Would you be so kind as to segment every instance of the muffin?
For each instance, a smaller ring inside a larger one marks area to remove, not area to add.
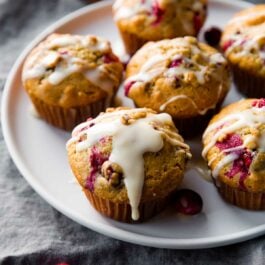
[[[123,66],[119,60],[113,53],[109,42],[96,36],[89,35],[85,36],[65,34],[52,34],[39,44],[27,57],[23,67],[22,77],[24,86],[39,116],[54,126],[67,130],[71,130],[75,126],[89,117],[94,117],[111,105],[114,96],[120,84],[122,77]]]
[[[207,0],[180,0],[176,1],[168,0],[117,0],[113,6],[114,19],[120,32],[122,38],[127,52],[131,55],[135,53],[143,44],[149,41],[155,41],[165,39],[169,39],[177,37],[190,36],[197,36],[206,19],[207,7]]]
[[[199,42],[193,37],[185,37],[148,43],[137,52],[132,58],[128,65],[126,72],[126,80],[124,85],[125,95],[132,99],[137,107],[146,107],[151,108],[158,112],[168,112],[173,118],[175,123],[181,134],[185,136],[193,136],[203,131],[213,113],[219,108],[229,89],[230,83],[230,74],[228,64],[224,57],[213,48],[205,44]]]
[[[254,210],[265,210],[265,99],[247,99],[232,104],[226,107],[212,119],[203,136],[203,156],[207,162],[210,169],[216,186],[222,197],[230,203],[243,208]]]
[[[146,220],[163,210],[173,194],[179,186],[182,180],[187,160],[191,157],[189,146],[185,144],[175,128],[171,118],[168,114],[157,114],[152,110],[144,108],[140,109],[118,108],[114,109],[107,109],[106,113],[102,113],[96,118],[81,124],[75,128],[70,139],[67,144],[69,162],[72,170],[88,199],[94,208],[102,214],[119,221],[128,222]]]
[[[232,67],[234,75],[234,80],[238,90],[248,97],[259,98],[265,96],[265,5],[257,5],[237,13],[224,29],[223,35],[221,41],[221,46],[228,60]]]

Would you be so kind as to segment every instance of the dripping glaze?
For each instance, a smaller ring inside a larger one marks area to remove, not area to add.
[[[207,155],[211,148],[215,146],[218,141],[220,137],[234,133],[239,130],[245,127],[253,128],[257,129],[260,125],[265,123],[265,107],[257,108],[259,107],[252,107],[247,109],[240,112],[230,114],[214,123],[209,126],[206,130],[203,136],[203,141],[207,136],[208,134],[214,131],[215,132],[211,137],[210,141],[204,146],[202,153],[203,158],[206,159]],[[227,148],[221,151],[219,155],[213,156],[208,162],[208,166],[211,166],[215,160],[225,153],[228,153],[225,157],[221,159],[215,167],[212,173],[213,177],[217,178],[221,170],[227,165],[235,161],[238,157],[238,153],[229,153],[234,151],[242,150],[247,147],[248,143],[255,142],[260,144],[258,150],[261,151],[265,149],[265,144],[264,137],[265,135],[261,135],[260,139],[257,139],[257,136],[249,135],[242,139],[243,143],[238,146],[231,148]],[[226,124],[226,126],[222,125]]]
[[[29,79],[43,77],[48,74],[47,79],[50,84],[57,85],[61,82],[68,76],[76,72],[84,73],[84,76],[93,84],[99,87],[105,91],[110,99],[113,93],[113,80],[112,76],[108,75],[108,78],[102,78],[106,75],[104,72],[105,68],[104,64],[88,69],[85,61],[69,53],[66,47],[78,45],[92,51],[106,53],[110,52],[110,45],[108,41],[91,35],[86,36],[76,35],[70,35],[66,34],[64,35],[54,34],[44,42],[46,43],[41,43],[28,58],[25,63],[22,74],[23,83],[24,82]],[[47,72],[49,68],[53,69],[51,73]],[[55,49],[64,48],[59,51]]]
[[[140,202],[142,190],[144,182],[144,165],[143,154],[147,152],[158,152],[163,148],[164,144],[163,136],[173,144],[180,147],[180,151],[186,150],[188,157],[190,157],[189,148],[181,139],[177,134],[167,130],[155,130],[152,125],[153,122],[166,123],[172,124],[172,118],[167,114],[147,114],[146,118],[141,118],[129,125],[124,125],[121,120],[122,114],[127,114],[145,111],[145,109],[128,109],[105,113],[90,121],[88,121],[76,127],[73,132],[73,138],[68,141],[67,145],[73,142],[77,142],[76,147],[77,152],[84,150],[94,145],[102,138],[108,136],[112,136],[112,150],[109,159],[109,161],[120,165],[124,173],[124,182],[127,192],[132,213],[132,220],[139,220],[139,214],[138,207]],[[78,142],[79,137],[83,135],[87,135],[86,139],[82,142]],[[91,127],[88,127],[91,123],[95,124]]]

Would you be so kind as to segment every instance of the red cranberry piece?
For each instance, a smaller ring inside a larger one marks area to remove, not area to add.
[[[253,107],[261,108],[265,107],[265,98],[261,98],[263,99],[255,100],[252,104]]]
[[[173,60],[169,66],[169,68],[172,68],[180,66],[182,64],[183,60],[184,59],[181,58]]]
[[[245,149],[242,150],[237,152],[239,156],[233,163],[232,167],[228,173],[226,175],[227,177],[232,178],[238,174],[240,174],[239,177],[239,187],[243,190],[247,189],[246,188],[244,182],[247,177],[248,177],[249,173],[249,169],[251,164],[253,160],[253,154],[248,151]]]
[[[152,5],[152,13],[155,17],[155,21],[151,24],[155,25],[159,24],[163,18],[164,12],[166,12],[162,9],[161,8],[159,5],[158,1],[154,1],[154,3]]]
[[[195,215],[201,212],[202,211],[203,203],[201,196],[197,193],[191,190],[187,189],[182,189],[177,192],[175,198],[175,206],[178,213],[181,213],[187,215]]]
[[[103,62],[107,64],[117,62],[119,62],[119,58],[113,54],[105,54],[103,57]]]
[[[241,48],[247,41],[247,39],[243,39],[240,43]]]
[[[240,146],[244,143],[243,142],[240,136],[236,134],[228,134],[225,139],[221,142],[217,142],[216,145],[220,150],[224,150]]]
[[[137,81],[132,81],[125,83],[124,87],[125,95],[126,96],[128,96],[129,92],[131,88],[136,82]]]
[[[69,52],[65,50],[63,51],[59,51],[59,54],[63,55],[67,55],[68,53]]]
[[[94,123],[90,123],[89,126],[90,128],[94,126],[96,124]]]
[[[89,159],[91,168],[90,173],[87,179],[86,187],[92,191],[94,190],[94,183],[96,179],[96,175],[99,170],[101,170],[101,167],[104,162],[108,160],[108,156],[100,152],[96,146],[95,146],[91,149],[91,153]]]
[[[193,19],[193,22],[196,35],[198,34],[203,25],[203,21],[200,13],[199,12],[195,12]]]
[[[222,48],[224,52],[230,47],[233,45],[235,41],[233,40],[229,40],[227,41],[223,44]]]
[[[80,133],[87,130],[90,126],[86,126],[81,129],[80,130],[78,133]]]
[[[245,152],[245,154],[244,152],[242,156],[244,163],[245,167],[249,168],[252,162],[252,158],[253,160],[251,153],[249,152]]]
[[[219,28],[215,27],[210,27],[212,28],[207,29],[204,34],[204,37],[207,43],[212,46],[217,46],[219,43],[221,38],[222,32]]]

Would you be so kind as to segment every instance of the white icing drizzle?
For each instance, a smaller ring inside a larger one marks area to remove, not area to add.
[[[144,111],[146,109],[133,109],[129,110],[122,110],[104,114],[99,116],[95,119],[84,123],[76,127],[73,132],[73,138],[68,141],[67,145],[78,139],[82,135],[87,135],[87,139],[82,142],[77,143],[76,148],[77,151],[82,151],[92,146],[105,136],[112,136],[112,151],[108,161],[119,164],[123,170],[124,176],[124,180],[132,212],[132,220],[139,220],[139,214],[138,207],[140,202],[142,190],[144,182],[144,165],[143,154],[147,152],[157,152],[163,148],[164,142],[162,135],[171,140],[171,142],[187,151],[189,156],[189,147],[177,137],[175,133],[164,130],[155,130],[152,125],[153,122],[166,123],[172,123],[171,117],[167,114],[149,114],[144,118],[137,119],[135,122],[129,125],[124,125],[121,121],[121,117],[124,113],[129,115],[132,113]],[[88,125],[93,122],[94,126],[90,127]]]
[[[265,123],[265,107],[260,108],[252,107],[247,109],[240,112],[232,113],[212,124],[207,128],[203,136],[204,140],[210,132],[215,132],[211,137],[210,141],[205,146],[203,150],[202,155],[205,159],[209,151],[217,142],[219,138],[232,133],[245,127],[254,128],[258,128],[260,125]],[[251,142],[257,142],[257,136],[251,135],[242,138],[243,144],[239,146],[232,148],[228,148],[219,153],[221,154],[212,157],[208,162],[208,166],[211,166],[214,161],[224,153],[230,153],[230,154],[227,155],[218,163],[213,172],[213,177],[217,177],[221,169],[226,165],[234,161],[239,156],[235,153],[231,153],[231,152],[243,149],[248,146]],[[259,150],[265,150],[265,136],[262,136],[259,140]]]
[[[229,164],[238,158],[238,155],[234,153],[232,153],[228,155],[223,158],[214,169],[212,172],[212,177],[216,179],[218,177],[219,173],[222,169],[225,166]]]
[[[160,63],[160,64],[164,62],[165,61],[165,57],[161,55],[156,55],[148,60],[142,65],[140,70],[139,73],[126,80],[129,82],[133,81],[142,82],[148,82],[152,80],[154,78],[158,76],[163,73],[164,70],[166,69],[165,66],[160,66],[154,69],[152,69],[153,66]]]
[[[199,1],[195,1],[192,7],[193,10],[196,11],[202,11],[203,9],[203,3]]]
[[[109,78],[102,79],[105,69],[105,65],[103,64],[94,68],[90,69],[87,68],[87,63],[81,59],[72,55],[67,49],[67,47],[72,46],[79,45],[92,51],[106,52],[106,53],[110,51],[110,47],[109,42],[94,36],[90,36],[68,35],[69,34],[61,35],[57,34],[54,38],[49,38],[36,49],[28,58],[25,63],[22,75],[23,81],[34,78],[39,78],[48,75],[47,79],[50,84],[57,85],[65,79],[69,75],[76,72],[82,72],[91,83],[107,92],[109,100],[113,93],[113,77],[109,75],[104,75]],[[57,51],[56,48],[65,48],[65,52],[64,50]],[[46,70],[50,68],[54,69],[50,73]]]
[[[154,1],[152,0],[148,0],[140,1],[132,6],[128,7],[125,5],[123,0],[119,0],[115,2],[113,6],[114,14],[114,20],[118,21],[118,20],[131,18],[132,17],[136,15],[141,13],[145,13],[149,14],[152,10],[152,5]]]
[[[226,153],[228,153],[241,150],[245,148],[249,143],[254,142],[256,141],[256,137],[251,135],[249,135],[244,138],[244,141],[242,145],[236,147],[230,148],[223,150],[217,155],[211,158],[208,162],[208,166],[210,167],[215,160],[221,156]]]
[[[106,92],[108,96],[106,105],[109,105],[110,102],[113,94],[113,86],[112,82],[108,81],[111,79],[115,79],[115,77],[112,78],[109,72],[107,75],[104,76],[108,76],[108,79],[102,77],[102,73],[103,74],[105,70],[104,71],[105,66],[104,65],[100,65],[99,67],[92,69],[87,70],[85,73],[85,75],[90,82],[98,86]]]
[[[80,70],[80,66],[77,64],[82,62],[80,59],[71,57],[70,55],[61,55],[62,60],[57,64],[53,72],[49,75],[48,79],[49,83],[54,84],[52,85],[57,85],[61,82],[68,76],[73,73],[77,72]]]
[[[204,77],[206,71],[208,70],[208,66],[197,64],[196,65],[200,70],[192,70],[185,67],[185,64],[194,63],[192,60],[179,54],[175,55],[172,59],[172,54],[166,55],[159,54],[150,58],[144,63],[139,72],[139,73],[133,76],[128,79],[130,81],[150,81],[152,78],[156,77],[162,73],[166,76],[170,77],[183,75],[187,73],[193,73],[196,77],[198,81],[202,84],[206,81]],[[202,54],[202,52],[196,45],[192,44],[188,41],[189,37],[185,38],[180,38],[174,39],[174,45],[178,46],[182,48],[191,48],[192,55]],[[218,63],[222,64],[226,62],[223,56],[219,53],[215,53],[210,55],[208,59],[211,66]],[[165,64],[167,60],[173,61],[179,59],[183,59],[183,63],[176,67],[168,68],[166,64]],[[159,43],[153,43],[154,47],[159,45]],[[159,66],[153,69],[155,65]]]
[[[181,23],[183,28],[186,32],[191,34],[192,36],[194,33],[194,22],[193,17],[192,15],[192,19],[188,20],[184,18],[183,13],[184,10],[180,8],[177,8],[176,10],[178,18],[179,18],[179,22]],[[194,1],[194,3],[191,7],[192,10],[196,12],[198,12],[202,14],[206,12],[203,9],[203,4],[199,1]],[[187,33],[186,35],[188,35]]]
[[[191,71],[191,70],[187,68],[182,66],[169,68],[165,74],[165,76],[169,77],[184,76],[187,74],[192,72],[196,77],[199,83],[202,84],[205,82],[205,74],[208,68],[208,67],[201,65],[197,64],[197,65],[199,68],[199,70],[195,71],[196,70]],[[192,60],[191,60],[187,58],[184,59],[185,63],[192,63]]]
[[[189,101],[192,105],[198,112],[198,113],[202,115],[206,113],[208,109],[207,109],[200,111],[197,105],[194,100],[189,97],[185,95],[178,95],[176,96],[175,96],[171,98],[166,102],[162,105],[160,107],[160,111],[164,111],[169,104],[176,101],[180,99],[184,99]]]
[[[259,44],[260,40],[265,38],[264,24],[265,22],[265,10],[253,10],[253,11],[243,15],[233,18],[227,25],[237,25],[238,32],[234,34],[230,35],[228,40],[234,41],[230,46],[225,52],[226,55],[228,55],[236,49],[241,46],[243,48],[240,50],[236,50],[234,56],[241,58],[250,55],[252,56],[252,51],[255,50],[258,54],[259,57],[263,60],[265,60],[265,51],[261,49]],[[244,24],[249,20],[256,19],[262,16],[264,17],[264,22],[259,24],[248,26]]]
[[[259,40],[265,38],[265,33],[263,34],[259,34],[250,38],[246,34],[242,33],[240,34],[235,34],[231,36],[230,35],[230,40],[234,41],[231,45],[225,52],[226,55],[228,55],[232,52],[237,48],[241,46],[242,46],[242,49],[241,50],[236,52],[235,55],[237,57],[244,57],[250,55],[251,55],[251,51],[253,50],[257,51],[258,54],[261,59],[265,59],[265,52],[261,50],[260,51]]]
[[[185,95],[178,95],[171,98],[163,104],[161,105],[159,110],[162,111],[164,111],[169,104],[178,100],[183,99],[184,99],[190,102],[191,104],[197,111],[200,115],[204,115],[208,110],[213,109],[217,106],[216,105],[215,103],[206,108],[205,108],[202,110],[200,110],[200,109],[193,99]],[[221,83],[218,89],[218,94],[217,98],[219,99],[220,96],[223,88],[222,84]]]

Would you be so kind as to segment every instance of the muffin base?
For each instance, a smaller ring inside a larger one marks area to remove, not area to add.
[[[251,98],[260,98],[265,97],[265,78],[259,77],[240,69],[236,66],[232,66],[234,81],[238,90],[243,94]]]
[[[129,223],[136,223],[143,222],[151,218],[159,213],[166,208],[172,198],[172,194],[171,194],[164,198],[160,198],[156,200],[140,203],[139,207],[139,211],[140,217],[136,222],[131,217],[131,206],[127,203],[120,204],[118,203],[114,203],[109,200],[103,199],[99,197],[89,190],[87,189],[82,189],[93,207],[100,213],[108,217],[117,221]]]
[[[130,55],[132,56],[132,55],[146,43],[148,42],[148,40],[140,38],[136,35],[125,31],[120,30],[120,35],[122,38],[126,52]]]
[[[223,99],[221,102],[217,104],[215,108],[207,111],[206,114],[197,116],[195,117],[179,119],[173,117],[173,120],[176,127],[181,135],[185,138],[192,138],[197,136],[203,133],[203,132],[206,128],[209,122],[213,115],[215,115],[220,109],[223,102]]]
[[[33,104],[37,112],[40,116],[43,119],[53,126],[69,131],[71,131],[74,127],[82,122],[86,121],[90,117],[96,117],[100,112],[105,110],[106,106],[106,100],[99,101],[91,104],[87,106],[83,106],[74,108],[61,108],[63,107],[49,105],[44,102],[36,97],[30,96]]]
[[[230,203],[239,207],[242,208],[250,210],[265,210],[265,193],[263,192],[256,192],[258,193],[244,191],[234,188],[231,187],[226,184],[221,182],[217,188],[219,192],[223,199],[229,203]]]

